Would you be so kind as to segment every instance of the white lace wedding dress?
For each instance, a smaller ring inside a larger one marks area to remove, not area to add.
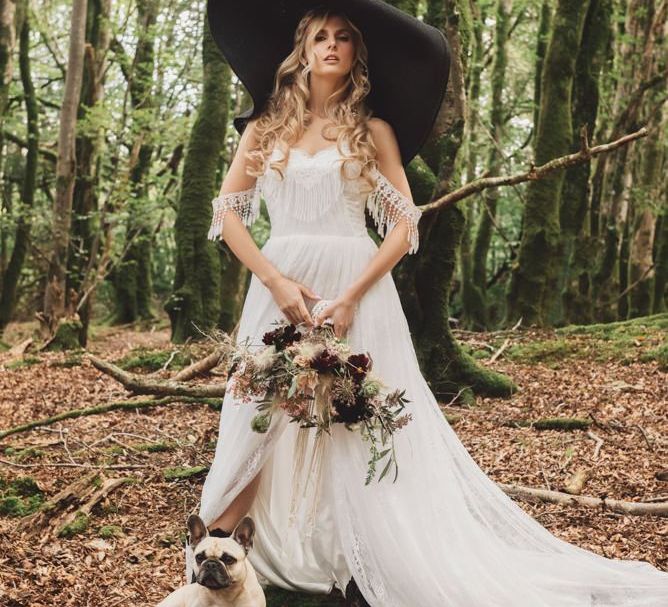
[[[413,420],[395,435],[399,476],[394,484],[391,475],[365,486],[369,450],[358,434],[337,424],[327,445],[319,482],[311,478],[306,495],[298,504],[297,516],[290,519],[293,456],[298,427],[276,414],[266,435],[250,430],[255,406],[237,404],[228,394],[223,400],[217,449],[202,491],[199,515],[210,526],[257,473],[262,471],[257,496],[249,513],[258,528],[249,558],[264,583],[295,590],[328,593],[335,584],[344,590],[352,574],[368,603],[374,607],[668,607],[668,575],[645,562],[608,559],[568,543],[551,534],[502,491],[476,464],[447,422],[420,371],[409,329],[391,274],[387,273],[362,298],[347,337],[353,351],[371,353],[375,372],[391,387],[405,388]],[[383,236],[397,218],[405,215],[415,229],[419,212],[381,173],[376,191],[367,197],[358,194],[354,183],[340,177],[340,151],[332,145],[312,155],[298,148],[292,148],[284,182],[269,168],[252,189],[215,199],[210,239],[220,235],[225,212],[233,209],[249,225],[259,214],[260,194],[265,198],[271,222],[271,235],[261,251],[282,274],[308,286],[325,299],[335,299],[363,270],[378,250],[365,228],[364,207],[371,209]],[[262,335],[282,316],[268,289],[253,275],[241,316],[238,341],[249,338],[260,348]],[[192,554],[186,546],[186,580],[191,580]],[[417,232],[413,228],[411,253],[418,248]]]

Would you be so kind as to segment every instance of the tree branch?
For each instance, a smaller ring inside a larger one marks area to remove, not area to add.
[[[538,167],[532,164],[528,171],[511,176],[485,177],[473,181],[425,205],[418,206],[423,214],[432,212],[489,188],[515,184],[542,179],[551,173],[585,162],[598,155],[608,153],[637,139],[647,136],[648,130],[644,127],[633,133],[629,134],[609,143],[591,147],[589,145],[585,126],[581,131],[581,148],[578,152],[554,159]]]

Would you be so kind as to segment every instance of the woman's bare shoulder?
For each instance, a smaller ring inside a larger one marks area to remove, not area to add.
[[[376,148],[379,158],[388,157],[394,159],[398,156],[399,152],[398,142],[393,128],[389,123],[382,119],[377,117],[373,117],[368,121],[371,137]]]

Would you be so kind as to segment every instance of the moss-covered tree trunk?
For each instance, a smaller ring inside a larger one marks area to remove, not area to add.
[[[449,399],[457,395],[462,402],[471,402],[475,393],[506,395],[512,390],[514,384],[505,378],[481,368],[461,348],[452,335],[449,324],[449,301],[451,284],[464,225],[464,216],[458,205],[452,205],[421,219],[422,250],[417,260],[411,260],[415,269],[412,286],[418,305],[409,319],[412,323],[420,365],[427,381],[437,398]],[[444,2],[429,2],[426,21],[444,31],[452,50],[452,60],[448,90],[430,138],[421,155],[438,178],[433,194],[437,196],[446,192],[456,180],[458,151],[461,145],[465,122],[465,74],[467,50],[471,43],[472,30],[470,4],[465,0],[453,0]],[[411,289],[410,273],[404,273],[403,292]]]
[[[489,126],[493,140],[489,147],[487,162],[487,176],[492,177],[500,175],[504,118],[503,94],[507,60],[506,45],[510,23],[512,0],[497,0],[495,36],[495,52],[491,78],[492,97]],[[491,241],[499,194],[498,187],[483,191],[483,206],[476,232],[473,259],[473,280],[475,288],[479,294],[479,306],[471,310],[475,323],[483,329],[489,328],[489,318],[486,299],[487,273],[487,259]]]
[[[506,321],[513,324],[521,317],[524,325],[549,325],[552,321],[548,314],[557,292],[557,280],[560,267],[559,257],[560,237],[559,210],[564,173],[561,171],[551,176],[528,184],[523,219],[523,230],[517,262],[514,267],[508,292]],[[577,52],[581,43],[583,27],[589,1],[558,0],[541,79],[541,104],[537,128],[535,158],[537,165],[568,153],[571,149],[573,137],[571,97]]]
[[[21,194],[22,209],[18,216],[12,252],[7,266],[2,273],[2,288],[0,292],[0,335],[11,320],[16,302],[17,289],[28,248],[31,228],[31,216],[35,193],[38,163],[39,127],[38,104],[32,79],[30,63],[30,21],[27,0],[24,0],[18,8],[17,24],[20,24],[19,47],[19,65],[26,109],[28,137],[27,149]]]
[[[203,86],[200,104],[191,134],[184,165],[182,185],[175,228],[177,254],[174,290],[166,305],[170,317],[173,341],[182,342],[190,337],[201,337],[199,330],[207,331],[217,325],[221,308],[220,267],[219,255],[216,246],[206,239],[211,217],[211,200],[216,192],[216,176],[225,139],[231,78],[230,70],[213,39],[209,30],[208,21],[204,18],[205,24],[202,52],[203,62]]]
[[[126,233],[126,253],[114,272],[114,283],[116,294],[116,311],[115,320],[118,324],[153,318],[151,306],[152,288],[151,262],[152,254],[152,218],[146,204],[148,193],[147,179],[151,166],[153,151],[151,132],[155,125],[155,101],[153,93],[153,78],[155,63],[154,51],[157,19],[161,0],[137,0],[137,21],[138,35],[133,66],[128,83],[133,111],[133,127],[134,147],[131,160],[132,165],[130,173],[131,195],[128,205],[128,223]]]
[[[594,269],[592,252],[596,247],[596,239],[592,236],[588,217],[590,196],[589,183],[591,163],[587,162],[567,169],[561,198],[560,221],[562,232],[562,251],[559,256],[563,261],[560,283],[562,303],[562,317],[565,322],[584,324],[593,321],[593,306],[591,288],[591,275]],[[574,127],[572,147],[577,148],[580,143],[580,127],[586,124],[589,137],[593,134],[597,122],[599,99],[600,76],[610,49],[612,9],[612,0],[591,0],[585,23],[581,46],[578,53],[573,89],[573,123]]]
[[[552,25],[553,5],[555,0],[543,0],[541,6],[540,18],[537,36],[536,55],[534,78],[534,100],[533,123],[533,143],[535,147],[541,104],[541,91],[542,93],[541,81],[542,73]]]
[[[668,130],[668,103],[664,94],[668,87],[668,73],[665,69],[667,63],[664,45],[656,45],[657,64],[664,67],[663,77],[664,81],[663,86],[654,90],[645,110],[649,132],[648,139],[638,163],[640,182],[633,192],[633,204],[635,215],[630,244],[628,267],[628,317],[638,317],[650,314],[653,308],[655,269],[654,251],[660,248],[654,246],[657,220],[658,216],[662,213],[665,202],[666,182],[666,159],[664,135]],[[656,27],[662,26],[657,23]]]
[[[472,4],[473,18],[473,32],[468,94],[469,119],[466,125],[466,134],[465,138],[467,153],[466,182],[472,182],[477,176],[476,166],[478,161],[478,143],[477,139],[480,107],[481,76],[483,68],[484,51],[483,30],[486,17],[485,7],[481,7],[476,4]],[[478,315],[477,311],[485,308],[485,302],[482,294],[476,287],[473,280],[473,262],[472,239],[477,213],[477,205],[470,201],[465,207],[465,222],[460,246],[461,302],[460,327],[476,330],[483,330],[485,325],[477,321]]]
[[[668,307],[666,300],[668,296],[667,285],[668,287],[668,188],[665,188],[662,197],[663,211],[657,223],[655,252],[655,277],[652,310],[653,314],[665,312]]]
[[[639,144],[635,143],[621,148],[607,159],[611,167],[602,187],[597,185],[601,192],[599,228],[601,233],[602,246],[593,280],[593,296],[595,308],[595,319],[603,323],[626,317],[628,312],[628,301],[626,291],[628,276],[628,256],[629,244],[624,238],[630,233],[628,222],[633,213],[632,188],[634,184],[634,152]],[[638,127],[646,97],[653,88],[642,85],[656,75],[656,54],[666,56],[658,44],[657,32],[651,30],[657,25],[653,8],[654,3],[646,0],[631,0],[627,11],[618,55],[620,76],[613,103],[613,115],[618,116],[613,131],[613,137]],[[665,10],[655,14],[665,23]]]
[[[68,263],[67,290],[68,295],[75,294],[77,302],[81,300],[87,276],[95,266],[96,254],[93,250],[96,229],[101,229],[96,220],[98,204],[99,162],[101,150],[104,144],[104,128],[100,126],[94,129],[91,125],[79,131],[76,142],[77,174],[73,197],[72,231]],[[90,111],[98,104],[102,102],[107,65],[106,58],[110,41],[109,17],[111,0],[89,0],[86,30],[86,43],[89,49],[85,56],[84,73],[78,119],[85,121]],[[93,297],[91,292],[85,299],[78,312],[81,322],[79,340],[80,346],[86,346]]]

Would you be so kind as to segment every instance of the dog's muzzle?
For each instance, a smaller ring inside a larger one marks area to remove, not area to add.
[[[232,580],[225,568],[224,564],[216,560],[206,560],[203,563],[197,576],[197,582],[207,588],[216,589],[226,588],[232,584]]]

